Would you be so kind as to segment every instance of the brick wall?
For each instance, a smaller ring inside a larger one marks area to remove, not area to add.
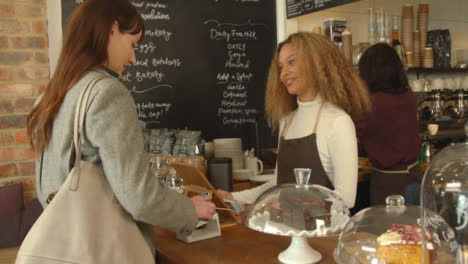
[[[25,191],[25,203],[35,197],[35,183],[34,174],[35,170],[34,155],[26,136],[26,121],[27,115],[32,108],[35,99],[45,87],[49,78],[48,44],[47,27],[47,17],[46,0],[0,0],[0,186],[17,182],[23,182]]]

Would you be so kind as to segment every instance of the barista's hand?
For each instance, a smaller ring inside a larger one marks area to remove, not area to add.
[[[217,189],[219,190],[216,190],[217,195],[222,198],[225,199],[231,199],[232,201],[233,197],[232,193],[225,191],[221,189]]]
[[[210,220],[215,212],[215,204],[211,202],[211,197],[206,197],[198,196],[198,195],[191,198],[192,202],[194,205],[198,219],[203,220]]]

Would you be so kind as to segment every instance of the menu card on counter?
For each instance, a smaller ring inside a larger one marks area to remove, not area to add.
[[[358,0],[286,0],[286,10],[288,19],[302,15],[308,14],[314,12],[341,5],[347,4],[353,2],[360,1]]]
[[[195,1],[179,0],[154,1],[133,0],[132,3],[142,15],[146,26],[143,42],[135,48],[137,60],[136,64],[127,68],[122,79],[134,98],[139,119],[146,122],[148,128],[185,128],[202,131],[204,137],[208,139],[224,137],[246,137],[251,134],[250,129],[258,117],[263,115],[266,78],[276,44],[276,24],[275,1],[253,0],[199,0]],[[62,0],[62,17],[65,22],[72,11],[81,1]]]

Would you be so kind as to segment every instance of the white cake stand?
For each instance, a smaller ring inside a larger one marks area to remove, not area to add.
[[[322,258],[322,255],[311,247],[310,246],[307,240],[307,238],[303,237],[296,236],[292,236],[291,242],[288,248],[282,252],[278,255],[278,259],[283,263],[288,264],[310,264],[319,262]]]
[[[291,236],[291,242],[288,248],[279,254],[278,258],[281,263],[290,264],[311,264],[319,262],[322,258],[322,255],[311,247],[308,242],[307,237],[323,237],[336,234],[340,232],[349,219],[349,212],[343,200],[330,190],[322,186],[316,185],[306,185],[310,176],[310,169],[306,168],[295,168],[294,173],[296,177],[296,185],[288,184],[278,185],[269,189],[256,200],[252,210],[248,215],[246,223],[248,228],[258,231],[275,235]],[[326,222],[322,219],[315,219],[315,230],[301,230],[283,222],[282,219],[277,219],[277,211],[282,209],[279,200],[282,189],[286,189],[293,190],[292,194],[296,195],[299,198],[306,194],[317,199],[322,199],[332,202],[329,209],[330,215],[330,222]],[[268,208],[275,208],[275,216],[273,220]]]

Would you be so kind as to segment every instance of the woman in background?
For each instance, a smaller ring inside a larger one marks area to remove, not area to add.
[[[251,204],[262,192],[277,184],[288,183],[295,183],[294,168],[311,168],[311,174],[309,184],[318,184],[334,190],[345,202],[350,208],[354,206],[357,187],[358,163],[357,145],[354,125],[350,116],[359,116],[370,109],[370,100],[365,86],[357,74],[346,61],[336,45],[325,37],[317,34],[301,32],[291,35],[278,46],[271,64],[267,82],[265,102],[266,114],[274,129],[279,129],[279,137],[276,178],[255,188],[239,192],[229,193],[218,189],[220,196]]]
[[[194,230],[199,219],[211,219],[216,207],[207,198],[197,197],[190,199],[163,186],[151,172],[147,155],[144,149],[142,132],[139,125],[133,99],[127,88],[120,81],[126,66],[136,62],[134,47],[141,41],[144,30],[143,20],[129,0],[87,0],[74,11],[66,29],[62,51],[55,71],[49,84],[30,114],[27,121],[28,135],[35,152],[43,156],[41,163],[38,159],[36,166],[36,185],[38,197],[45,208],[48,200],[61,187],[70,171],[74,159],[72,152],[74,111],[80,93],[88,82],[98,76],[107,77],[96,83],[90,94],[86,114],[81,152],[81,158],[103,168],[107,180],[116,199],[138,224],[147,242],[154,251],[153,236],[146,224],[155,225],[177,232],[189,233]]]
[[[396,194],[405,195],[406,202],[419,204],[419,185],[422,175],[418,160],[421,142],[418,134],[417,103],[415,95],[409,88],[407,76],[398,55],[392,47],[386,44],[380,43],[369,47],[361,57],[359,63],[359,71],[361,76],[366,83],[371,94],[373,111],[362,119],[355,121],[359,141],[363,146],[367,153],[374,170],[370,178],[370,205],[385,204],[385,198],[389,195]],[[404,188],[408,188],[406,196]]]

